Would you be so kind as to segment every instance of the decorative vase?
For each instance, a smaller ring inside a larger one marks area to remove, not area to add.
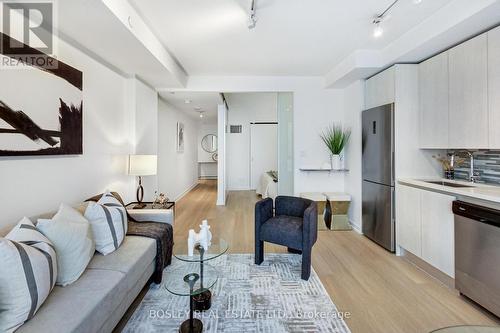
[[[454,180],[455,178],[455,173],[454,169],[449,169],[451,170],[445,170],[445,178],[450,180]]]
[[[342,168],[342,165],[341,156],[337,154],[335,155],[331,155],[331,168],[334,170],[338,170]]]

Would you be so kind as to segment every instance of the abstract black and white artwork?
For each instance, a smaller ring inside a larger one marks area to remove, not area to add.
[[[184,150],[184,125],[182,122],[178,122],[177,125],[177,152],[183,152]]]
[[[83,102],[82,92],[83,78],[82,72],[68,65],[49,56],[44,57],[54,62],[52,67],[44,67],[33,64],[21,66],[17,68],[1,68],[0,83],[0,156],[58,155],[77,155],[83,153],[83,126],[82,122]],[[3,64],[16,55],[6,51],[6,46],[12,42],[13,38],[1,33],[2,45],[0,59]],[[28,45],[24,49],[30,49]],[[34,53],[39,52],[31,49]]]

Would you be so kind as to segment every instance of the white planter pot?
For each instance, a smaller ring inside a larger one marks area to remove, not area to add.
[[[342,165],[341,156],[339,155],[332,155],[331,158],[331,165],[332,169],[337,170],[342,169]]]

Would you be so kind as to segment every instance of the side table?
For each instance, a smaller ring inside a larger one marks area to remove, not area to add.
[[[174,225],[175,215],[175,202],[168,202],[165,207],[159,208],[154,207],[152,202],[145,202],[146,206],[141,209],[136,209],[132,208],[138,203],[132,202],[125,206],[129,215],[134,219],[139,222],[144,221],[167,223]]]

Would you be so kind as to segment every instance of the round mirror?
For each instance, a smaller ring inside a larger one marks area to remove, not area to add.
[[[209,153],[213,153],[217,151],[217,136],[213,134],[209,134],[205,136],[204,136],[201,142],[201,147],[202,145],[203,150]]]

